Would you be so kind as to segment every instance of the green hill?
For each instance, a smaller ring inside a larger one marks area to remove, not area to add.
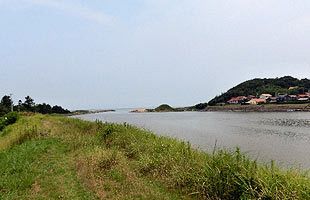
[[[215,105],[218,103],[226,102],[231,98],[236,96],[240,96],[257,95],[264,93],[268,93],[274,95],[278,93],[296,94],[304,92],[310,90],[310,79],[299,79],[289,76],[285,76],[280,78],[268,78],[260,79],[258,78],[246,81],[230,89],[226,92],[212,99],[208,104],[211,105]],[[294,89],[289,90],[290,86],[291,87],[297,87]]]
[[[161,105],[156,108],[155,109],[156,112],[171,112],[175,110],[175,109],[170,106],[171,105],[165,104],[163,104]]]

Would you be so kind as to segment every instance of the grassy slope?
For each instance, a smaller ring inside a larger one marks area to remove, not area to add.
[[[238,151],[234,153],[220,151],[211,155],[194,150],[188,144],[171,139],[157,136],[153,134],[128,125],[120,125],[89,122],[54,116],[34,115],[36,116],[24,117],[17,123],[7,128],[0,136],[0,199],[122,199],[260,199],[310,199],[310,183],[309,176],[293,170],[287,171],[280,170],[274,166],[268,167],[258,165],[253,161],[249,160]]]

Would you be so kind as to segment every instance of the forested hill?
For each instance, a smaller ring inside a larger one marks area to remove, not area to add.
[[[255,96],[264,93],[268,93],[274,95],[277,93],[298,94],[310,90],[310,79],[299,79],[289,76],[285,76],[280,78],[273,78],[255,79],[246,81],[230,89],[226,92],[212,99],[208,104],[211,105],[215,105],[215,104],[228,101],[231,98],[237,96],[244,96],[253,95]],[[297,87],[293,89],[292,88],[289,90],[290,87]]]

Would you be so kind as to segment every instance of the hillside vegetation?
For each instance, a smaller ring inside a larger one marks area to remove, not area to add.
[[[171,105],[165,104],[163,104],[161,105],[156,108],[155,109],[156,112],[171,112],[175,110],[175,109],[170,106]]]
[[[266,93],[274,95],[278,93],[295,94],[302,93],[310,89],[310,79],[300,79],[302,80],[288,76],[279,78],[259,79],[248,80],[230,89],[226,92],[212,99],[208,104],[211,105],[215,105],[218,103],[226,102],[233,97],[240,96],[245,96],[252,95],[256,96],[258,94]],[[296,87],[296,89],[289,90],[290,87]]]
[[[33,115],[29,116],[22,116],[16,123],[5,128],[5,134],[0,134],[0,199],[211,199],[310,199],[310,184],[309,175],[304,172],[293,170],[280,170],[272,162],[271,166],[264,166],[249,159],[238,150],[231,152],[219,150],[209,154],[191,148],[190,144],[164,137],[157,136],[150,132],[125,124],[121,125],[96,122],[91,122],[56,116]]]

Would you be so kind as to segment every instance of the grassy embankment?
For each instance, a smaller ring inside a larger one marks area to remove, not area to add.
[[[189,144],[168,138],[156,136],[149,132],[127,125],[104,124],[99,122],[89,122],[68,118],[52,116],[35,115],[33,116],[23,117],[15,124],[7,127],[0,135],[0,199],[140,199],[310,199],[310,184],[309,175],[304,172],[293,170],[284,171],[273,165],[267,167],[250,160],[238,151],[230,153],[225,151],[219,151],[209,154],[192,149]]]

